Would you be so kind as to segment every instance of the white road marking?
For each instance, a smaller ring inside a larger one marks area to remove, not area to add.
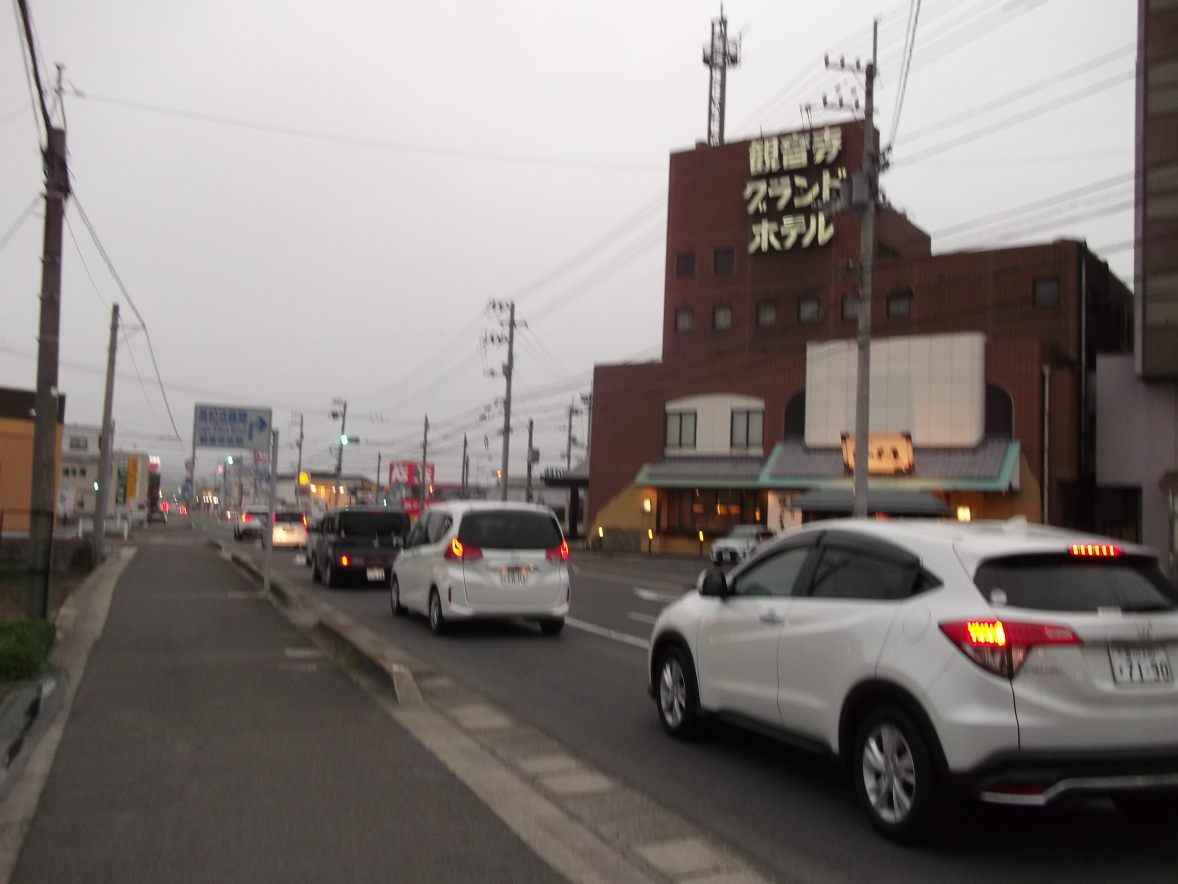
[[[636,612],[627,612],[627,618],[639,622],[652,625],[657,622],[657,617],[652,615]]]
[[[646,601],[664,603],[676,601],[681,597],[682,593],[674,594],[641,587],[635,587],[634,592],[636,596]]]
[[[576,619],[566,617],[565,623],[570,627],[636,647],[644,649],[649,649],[649,642],[645,639]]]

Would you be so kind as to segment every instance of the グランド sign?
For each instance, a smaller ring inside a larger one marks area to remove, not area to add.
[[[836,198],[847,176],[846,167],[833,165],[842,152],[842,135],[840,127],[822,129],[756,139],[749,143],[749,172],[752,177],[747,183],[743,195],[748,215],[753,219],[748,254],[775,252],[826,245],[834,235],[834,222],[819,208]]]

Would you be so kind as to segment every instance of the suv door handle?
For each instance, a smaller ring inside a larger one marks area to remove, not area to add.
[[[773,611],[768,611],[763,613],[759,617],[760,621],[764,623],[771,624],[781,623],[785,621]]]

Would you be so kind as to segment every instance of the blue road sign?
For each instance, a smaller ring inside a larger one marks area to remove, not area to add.
[[[231,448],[248,446],[252,448],[269,449],[272,423],[272,409],[239,406],[196,404],[194,412],[194,436],[195,448]]]

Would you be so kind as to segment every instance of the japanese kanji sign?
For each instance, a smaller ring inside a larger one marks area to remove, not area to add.
[[[753,218],[748,249],[749,254],[764,253],[826,245],[834,235],[833,219],[821,209],[836,199],[847,176],[846,167],[832,165],[842,152],[842,129],[826,127],[820,130],[756,139],[749,143],[749,172],[751,176],[743,192],[747,214]]]
[[[248,446],[254,449],[268,451],[270,444],[271,421],[272,409],[196,404],[194,418],[194,441],[196,447],[215,448]]]
[[[421,462],[403,462],[395,461],[389,463],[389,485],[416,485],[421,469]],[[426,464],[425,469],[427,480],[427,484],[432,485],[434,481],[434,464]]]

